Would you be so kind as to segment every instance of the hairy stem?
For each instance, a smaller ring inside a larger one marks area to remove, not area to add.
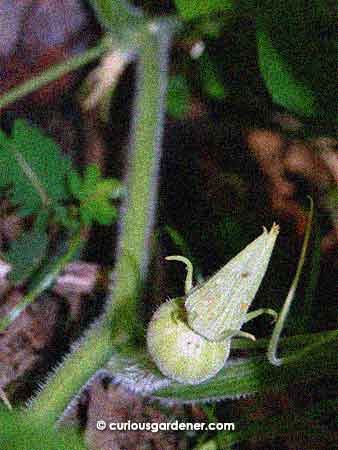
[[[160,42],[150,34],[146,38],[139,55],[137,92],[134,113],[130,147],[130,163],[128,175],[128,193],[124,207],[125,211],[123,218],[118,248],[118,259],[113,276],[114,280],[111,293],[108,313],[112,319],[122,307],[124,312],[120,327],[132,334],[137,318],[135,309],[140,287],[146,278],[149,255],[149,242],[154,222],[157,195],[158,175],[161,152],[161,144],[164,116],[164,99],[167,81],[167,53],[171,31],[169,23],[163,22],[157,32]]]
[[[170,22],[162,21],[154,33],[146,31],[140,53],[137,90],[134,121],[131,137],[131,157],[127,197],[126,211],[123,216],[118,255],[112,288],[105,316],[99,324],[91,328],[87,335],[64,361],[62,365],[50,378],[41,393],[32,402],[28,415],[31,420],[54,423],[72,398],[89,378],[110,359],[115,345],[129,339],[137,320],[136,309],[136,300],[139,293],[140,282],[145,278],[148,258],[148,243],[154,221],[163,122],[165,93],[167,80],[167,63],[172,27]]]
[[[0,110],[12,103],[52,82],[69,73],[97,59],[108,49],[111,44],[108,39],[103,39],[97,46],[90,49],[78,56],[73,57],[62,63],[58,64],[43,72],[43,73],[24,82],[18,86],[13,88],[0,97]]]

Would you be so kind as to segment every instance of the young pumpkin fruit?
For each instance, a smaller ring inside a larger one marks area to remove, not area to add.
[[[272,309],[264,308],[247,313],[265,274],[279,231],[279,226],[274,223],[269,233],[264,227],[263,233],[246,247],[236,256],[200,287],[192,289],[192,266],[189,260],[180,256],[170,256],[165,259],[184,262],[187,267],[187,275],[185,285],[185,291],[186,297],[175,298],[161,305],[150,321],[147,332],[147,346],[149,354],[161,372],[168,377],[185,384],[198,384],[216,375],[223,367],[229,356],[232,338],[237,336],[249,338],[255,340],[254,336],[241,330],[242,325],[252,319],[264,313],[272,315],[276,320],[277,314]]]

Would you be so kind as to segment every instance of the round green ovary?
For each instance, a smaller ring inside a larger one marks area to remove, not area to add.
[[[184,299],[178,298],[170,301],[162,305],[155,313],[149,325],[147,335],[147,340],[148,350],[152,358],[162,373],[170,378],[183,383],[192,384],[197,384],[202,382],[215,375],[223,367],[225,362],[229,355],[230,349],[230,339],[220,342],[212,342],[192,331],[185,321],[184,314]]]

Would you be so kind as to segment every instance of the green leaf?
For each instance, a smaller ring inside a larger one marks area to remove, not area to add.
[[[260,21],[258,21],[256,33],[258,50],[258,58],[260,70],[265,82],[274,102],[296,113],[306,117],[313,117],[316,113],[315,97],[312,90],[303,82],[295,78],[292,69],[272,44],[269,34]]]
[[[61,154],[60,148],[53,140],[42,133],[36,128],[30,127],[24,120],[17,120],[14,125],[13,132],[11,137],[0,131],[0,188],[10,188],[11,201],[20,207],[18,214],[25,215],[37,213],[43,208],[53,208],[60,201],[68,197],[65,182],[65,178],[72,170],[71,162]]]
[[[87,166],[84,174],[84,178],[83,183],[81,189],[81,194],[83,191],[85,195],[86,195],[96,189],[96,184],[97,184],[101,175],[100,170],[97,164],[91,164]],[[79,199],[81,199],[80,196]]]
[[[175,118],[180,119],[184,118],[188,112],[190,107],[191,100],[191,96],[189,86],[186,77],[179,74],[171,77],[168,84],[167,101],[167,110],[170,115]]]
[[[29,287],[29,291],[12,309],[9,314],[0,318],[0,331],[4,330],[9,325],[23,312],[25,308],[29,305],[40,295],[53,284],[58,276],[69,262],[78,256],[86,242],[80,228],[69,241],[67,249],[64,249],[64,241],[59,247],[63,247],[62,249],[57,247],[56,252],[50,261],[43,265],[37,276],[34,277],[33,282]]]
[[[80,224],[78,219],[77,212],[77,208],[74,206],[67,207],[61,206],[57,206],[55,209],[55,214],[54,218],[56,222],[62,226],[70,231],[71,230],[77,230]]]
[[[6,259],[12,266],[12,270],[9,275],[9,280],[16,285],[25,281],[39,266],[46,253],[48,242],[47,234],[37,225],[31,232],[25,232],[15,241],[13,243],[10,249],[6,254]]]
[[[201,16],[213,13],[221,12],[225,12],[232,11],[234,7],[232,0],[175,0],[176,7],[181,17],[185,20],[190,20],[195,19]]]
[[[147,19],[143,15],[141,10],[131,5],[128,1],[122,0],[90,0],[91,5],[96,13],[97,17],[100,22],[122,46],[133,46],[133,42],[137,37],[138,32],[142,33],[146,28]],[[128,38],[130,38],[128,43]]]
[[[216,66],[210,58],[205,51],[199,59],[201,79],[203,89],[209,96],[217,99],[221,99],[225,97],[225,90],[223,85],[218,74]]]
[[[68,180],[70,191],[73,196],[73,197],[78,198],[82,185],[82,181],[80,176],[79,175],[76,171],[73,171],[69,174],[68,179]]]
[[[209,440],[209,441],[205,443],[194,450],[218,450],[219,447],[218,446],[215,440]]]
[[[117,217],[117,213],[116,208],[109,204],[109,202],[104,199],[97,198],[95,199],[90,199],[90,201],[83,203],[80,208],[80,214],[84,224],[89,226],[93,221],[97,221],[99,223],[103,225],[108,225],[112,223]]]
[[[39,230],[42,232],[47,228],[50,217],[50,214],[48,210],[41,210],[37,215],[34,222],[34,229]]]
[[[306,0],[275,0],[258,2],[257,7],[258,16],[257,21],[259,26],[269,37],[272,46],[289,69],[292,76],[299,83],[305,83],[306,87],[311,90],[316,102],[316,121],[319,120],[331,127],[335,125],[337,118],[337,103],[336,88],[337,82],[335,69],[338,49],[336,35],[336,10],[327,2],[319,0],[313,0],[310,5]]]
[[[89,227],[95,221],[103,225],[108,225],[115,221],[118,215],[115,207],[111,204],[111,200],[119,198],[123,193],[123,188],[121,183],[116,179],[106,179],[102,178],[99,167],[95,164],[91,164],[86,168],[83,179],[77,174],[72,174],[69,178],[69,187],[74,197],[80,202],[79,213],[83,223]]]
[[[198,38],[205,37],[212,39],[216,39],[220,38],[224,29],[224,17],[219,16],[210,15],[212,16],[204,16],[199,19],[195,25],[194,23],[194,29],[196,29],[197,35]]]
[[[57,432],[52,426],[48,426],[44,423],[35,423],[27,419],[24,412],[12,411],[5,410],[2,406],[0,409],[0,444],[1,450],[80,450],[85,450],[87,449],[78,433],[73,429],[68,428]]]

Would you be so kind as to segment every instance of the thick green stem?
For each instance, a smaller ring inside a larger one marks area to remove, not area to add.
[[[28,294],[24,296],[21,300],[13,309],[9,314],[0,320],[0,332],[4,329],[19,316],[23,310],[37,298],[42,292],[50,287],[65,267],[72,259],[83,243],[83,230],[79,230],[70,241],[69,246],[65,254],[58,258],[51,269]]]
[[[0,97],[0,110],[12,103],[44,86],[53,81],[57,80],[61,77],[99,58],[107,49],[110,43],[108,39],[103,39],[100,44],[95,47],[90,49],[78,56],[71,58],[64,62],[51,67],[51,68],[39,75],[30,79],[16,87],[10,90]]]
[[[87,335],[64,361],[63,365],[52,375],[42,391],[31,404],[31,408],[28,412],[29,419],[52,423],[56,421],[72,398],[98,369],[105,365],[111,357],[114,345],[129,338],[137,321],[136,304],[140,284],[146,275],[148,244],[154,221],[161,143],[164,115],[164,104],[167,76],[167,63],[172,25],[164,20],[153,33],[146,31],[140,53],[138,81],[134,121],[131,137],[131,154],[126,211],[123,217],[118,256],[111,293],[107,307],[107,312],[102,321],[91,329]]]
[[[119,241],[118,258],[114,275],[114,282],[108,313],[112,319],[122,308],[124,312],[119,322],[121,327],[131,335],[137,321],[135,306],[140,287],[143,283],[146,276],[149,251],[149,243],[154,222],[162,135],[164,116],[164,97],[166,88],[167,64],[167,53],[170,35],[170,25],[163,23],[157,33],[161,43],[151,34],[146,35],[144,44],[141,49],[139,56],[137,94],[130,148],[130,163],[128,175],[128,194],[126,200],[126,212],[123,218],[123,226]]]
[[[55,424],[55,423],[67,406],[70,401],[88,380],[111,356],[113,343],[111,337],[111,329],[108,320],[104,320],[97,326],[92,327],[87,335],[57,369],[52,374],[43,388],[31,402],[30,407],[26,413],[27,420],[34,422],[40,422],[46,426]]]

